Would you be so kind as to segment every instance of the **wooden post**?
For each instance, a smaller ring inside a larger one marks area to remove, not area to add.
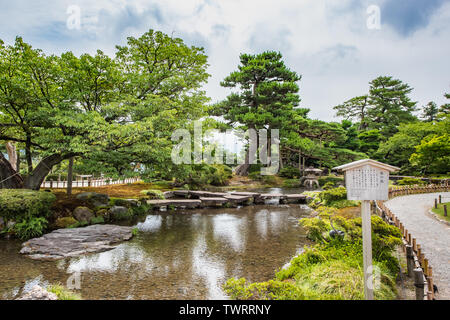
[[[431,299],[434,300],[434,294],[433,281],[432,268],[430,265],[429,267],[427,279],[428,287],[428,291],[431,295]]]
[[[366,300],[374,300],[373,289],[373,274],[372,259],[371,226],[370,205],[370,201],[366,200],[363,200],[361,206],[362,226],[363,248],[364,275],[364,291]]]
[[[436,210],[438,206],[437,202],[438,203],[436,198],[434,200],[435,202],[434,207]]]
[[[413,270],[414,274],[414,281],[416,297],[416,300],[423,300],[424,298],[424,279],[423,272],[421,268],[417,268]]]
[[[412,247],[411,245],[406,245],[406,249],[407,265],[408,276],[411,277],[413,276],[414,262],[414,257]]]
[[[444,205],[443,207],[444,211],[444,215],[446,218],[447,214],[447,205]]]
[[[443,203],[442,202],[442,197],[443,196],[439,195],[439,204]]]
[[[416,253],[417,251],[416,238],[411,239],[413,240],[413,249]]]
[[[429,270],[428,267],[429,267],[428,264],[428,259],[424,258],[423,261],[423,267],[424,273],[427,277],[428,275]]]

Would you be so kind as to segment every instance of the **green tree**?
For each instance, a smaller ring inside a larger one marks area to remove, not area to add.
[[[300,99],[297,93],[299,89],[297,82],[302,78],[295,72],[290,70],[285,64],[280,53],[269,51],[258,54],[241,54],[238,70],[233,72],[221,82],[221,86],[239,90],[238,92],[230,94],[225,100],[218,104],[212,114],[223,116],[229,125],[239,126],[243,129],[278,129],[283,130],[294,114],[294,109],[299,103]],[[249,167],[247,152],[247,162],[236,170],[236,174],[247,175]]]
[[[333,107],[333,109],[337,111],[336,115],[342,117],[347,120],[353,120],[359,122],[359,130],[365,130],[368,126],[366,118],[367,116],[367,110],[369,105],[368,96],[366,95],[355,97],[346,101],[342,104]]]
[[[381,143],[377,153],[377,158],[382,159],[391,164],[402,168],[402,172],[409,173],[414,173],[414,169],[409,162],[410,157],[416,151],[415,146],[419,145],[423,138],[431,134],[437,134],[440,130],[438,125],[427,122],[418,122],[414,123],[402,124],[398,127],[398,132],[386,141]]]
[[[416,151],[411,156],[410,160],[413,165],[421,166],[423,173],[448,173],[450,170],[450,135],[446,133],[442,135],[430,135],[426,137],[421,141],[420,145],[416,146]]]
[[[411,101],[409,95],[413,89],[407,84],[402,82],[401,80],[395,79],[389,76],[380,76],[370,82],[369,97],[370,108],[368,110],[369,128],[380,130],[384,139],[388,138],[397,132],[396,127],[401,123],[410,122],[416,120],[415,116],[411,113],[416,110],[416,102]]]
[[[422,111],[422,119],[426,122],[431,122],[435,121],[439,112],[439,109],[435,102],[430,101],[426,106],[423,106]]]
[[[379,146],[380,143],[383,139],[382,135],[379,130],[367,130],[369,131],[365,131],[361,132],[358,136],[359,141],[360,139],[360,144],[359,151],[364,153],[370,157],[370,158],[374,158],[377,150],[378,150]]]

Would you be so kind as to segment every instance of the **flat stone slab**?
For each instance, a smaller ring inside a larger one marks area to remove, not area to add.
[[[35,238],[23,243],[20,253],[28,256],[29,258],[39,260],[56,260],[91,253],[107,251],[116,248],[112,244],[128,240],[132,238],[132,227],[109,225],[92,225],[81,228],[69,228],[56,230],[39,238]]]
[[[182,200],[170,199],[168,200],[147,200],[147,204],[151,205],[155,207],[161,207],[168,206],[181,207],[196,208],[201,206],[201,200],[181,199]]]
[[[284,199],[288,196],[287,195],[274,193],[275,194],[262,194],[259,196],[263,199],[276,199],[276,198],[280,199]]]
[[[229,195],[225,195],[227,196],[223,197],[231,202],[236,203],[242,203],[252,199],[254,197],[249,196],[245,196]]]
[[[217,197],[213,198],[214,197],[200,197],[199,200],[201,200],[202,204],[202,206],[220,206],[230,201],[225,198],[221,197]]]
[[[227,195],[227,193],[212,192],[206,191],[189,191],[189,195],[191,196],[198,197],[200,198],[201,197],[207,198],[205,197],[223,197]]]
[[[231,195],[243,196],[258,197],[262,194],[259,193],[251,192],[231,192]]]

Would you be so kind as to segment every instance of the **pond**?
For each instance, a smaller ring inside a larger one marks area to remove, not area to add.
[[[275,272],[300,251],[307,242],[304,232],[297,222],[300,218],[309,216],[310,210],[307,206],[297,204],[285,205],[268,204],[233,208],[182,210],[171,212],[156,212],[145,217],[134,223],[141,232],[130,241],[121,244],[111,251],[56,261],[35,261],[18,254],[22,242],[11,240],[0,240],[0,299],[13,299],[36,284],[43,286],[56,283],[66,284],[69,277],[76,286],[78,278],[80,290],[74,290],[85,299],[227,299],[221,285],[230,277],[244,277],[251,281],[265,281],[274,277]],[[271,192],[281,192],[278,188]]]

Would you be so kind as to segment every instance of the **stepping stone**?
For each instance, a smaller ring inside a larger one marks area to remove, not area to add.
[[[302,194],[287,194],[286,197],[285,202],[288,203],[305,203],[306,201],[307,196]]]
[[[174,196],[181,196],[187,198],[189,194],[189,190],[175,190],[173,191],[172,191]]]
[[[190,196],[199,198],[202,197],[223,197],[227,195],[227,193],[212,192],[206,191],[189,191],[189,194]]]
[[[55,260],[82,255],[89,253],[101,252],[111,250],[115,248],[112,244],[131,239],[132,237],[132,227],[109,225],[92,225],[81,228],[72,228],[58,229],[39,238],[32,239],[22,244],[21,254],[27,255],[27,257],[38,260]]]
[[[208,197],[200,197],[199,199],[201,200],[203,208],[204,207],[213,206],[213,207],[217,206],[221,206],[229,201],[225,198],[221,197],[214,197],[216,198]]]
[[[244,196],[230,195],[226,195],[224,198],[228,200],[230,201],[228,202],[235,204],[239,204],[246,203],[252,200],[254,198],[250,196]]]
[[[201,200],[192,200],[188,199],[184,200],[185,199],[181,200],[147,200],[147,204],[152,205],[152,206],[157,208],[169,206],[173,206],[176,208],[182,207],[191,208],[197,208],[201,206]]]

